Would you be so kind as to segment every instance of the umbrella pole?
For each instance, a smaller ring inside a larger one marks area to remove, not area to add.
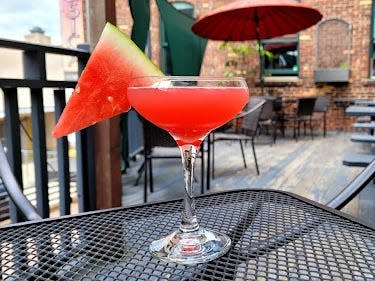
[[[261,48],[261,44],[260,39],[257,39],[258,45],[259,62],[260,68],[259,78],[260,80],[261,93],[262,97],[264,93],[264,78],[263,71],[264,73],[263,59],[264,55],[262,50]]]

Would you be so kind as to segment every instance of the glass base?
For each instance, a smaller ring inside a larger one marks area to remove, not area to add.
[[[151,253],[156,257],[167,262],[173,262],[181,264],[194,264],[206,262],[217,258],[225,254],[230,249],[231,241],[228,236],[213,231],[209,231],[202,229],[198,229],[197,231],[189,232],[183,232],[179,230],[164,238],[151,242],[150,249]]]

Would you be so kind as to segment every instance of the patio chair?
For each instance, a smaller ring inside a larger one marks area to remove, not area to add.
[[[0,176],[5,190],[17,209],[23,216],[27,221],[35,220],[39,220],[43,218],[39,214],[35,208],[23,193],[12,171],[5,153],[4,147],[0,141]]]
[[[270,134],[271,138],[271,142],[275,143],[276,141],[276,127],[277,125],[275,117],[274,108],[274,104],[275,98],[273,97],[264,97],[265,99],[265,103],[261,112],[261,114],[259,120],[259,127],[260,133],[265,130],[267,134]]]
[[[326,117],[326,113],[328,109],[329,101],[329,97],[327,96],[318,96],[316,100],[313,112],[313,122],[316,122],[323,121],[323,134],[324,138],[326,136],[327,124]]]
[[[152,163],[154,159],[181,159],[181,155],[177,145],[175,141],[170,134],[166,131],[156,126],[140,116],[142,122],[144,139],[144,161],[143,165],[144,177],[144,202],[147,202],[148,196],[148,185],[151,193],[154,191],[153,170]],[[202,159],[201,160],[201,193],[204,193],[204,154],[199,152],[198,158]]]
[[[329,207],[339,210],[343,208],[371,182],[375,177],[375,160],[372,160],[367,167],[363,169],[361,173],[357,175],[355,179],[350,183],[338,194],[327,203],[325,204]]]
[[[285,137],[285,122],[286,122],[284,114],[283,104],[283,100],[281,96],[278,96],[277,98],[276,96],[273,102],[274,122],[275,122],[275,140],[276,142],[277,134],[277,130],[280,130],[282,137]]]
[[[306,98],[299,98],[297,101],[297,107],[294,113],[289,115],[285,115],[285,120],[293,123],[293,136],[296,140],[297,142],[299,135],[300,137],[300,127],[301,123],[303,123],[304,129],[304,135],[306,135],[306,125],[308,124],[310,128],[310,133],[312,140],[313,138],[313,127],[312,118],[316,100],[316,97],[310,97]]]
[[[254,142],[259,126],[259,120],[263,107],[266,102],[264,98],[260,97],[251,97],[247,108],[245,113],[241,114],[241,117],[236,119],[236,123],[235,127],[228,131],[226,130],[213,132],[213,137],[211,138],[212,154],[212,176],[214,179],[215,173],[214,175],[215,142],[224,141],[232,141],[239,142],[244,165],[245,169],[247,166],[243,144],[245,142],[249,141],[251,142],[256,171],[258,176],[260,174],[255,150],[255,146]]]

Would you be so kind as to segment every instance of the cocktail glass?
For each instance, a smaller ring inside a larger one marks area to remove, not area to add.
[[[205,137],[214,129],[226,123],[232,119],[241,111],[248,101],[249,95],[245,80],[241,78],[215,78],[172,76],[168,77],[139,77],[132,80],[128,88],[127,94],[130,103],[138,113],[151,122],[169,132],[179,147],[181,153],[185,179],[184,206],[179,229],[167,236],[151,243],[150,250],[153,255],[165,261],[186,264],[195,264],[210,261],[226,253],[230,247],[231,241],[229,237],[224,234],[211,230],[207,230],[199,226],[195,212],[194,191],[193,183],[194,175],[194,164],[201,144]]]

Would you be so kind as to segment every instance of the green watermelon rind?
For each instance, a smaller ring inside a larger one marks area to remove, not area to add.
[[[128,52],[130,51],[137,54],[131,58],[133,59],[138,58],[144,61],[144,66],[150,67],[150,73],[155,71],[155,76],[160,75],[164,75],[162,71],[143,53],[135,43],[120,30],[112,24],[108,22],[105,27],[103,32],[102,37],[115,45],[120,48],[124,51],[124,58]],[[128,45],[122,44],[125,39],[129,43]]]

